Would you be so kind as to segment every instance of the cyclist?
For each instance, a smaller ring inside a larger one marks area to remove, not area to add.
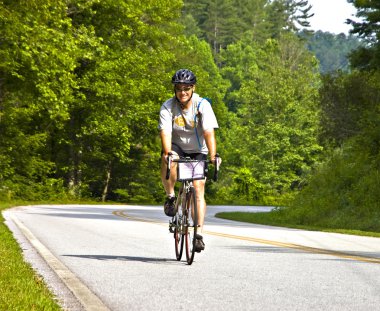
[[[210,102],[202,98],[195,92],[196,78],[193,72],[187,69],[180,69],[172,76],[172,83],[174,86],[174,96],[163,103],[160,110],[159,123],[159,127],[162,146],[161,175],[162,182],[167,196],[164,206],[164,211],[166,215],[172,217],[176,214],[175,205],[176,199],[174,190],[177,174],[176,169],[170,169],[171,174],[168,180],[166,179],[167,159],[170,154],[174,157],[183,156],[198,160],[206,160],[209,153],[211,161],[215,164],[216,148],[216,141],[214,129],[219,127]],[[206,208],[206,203],[204,197],[206,179],[193,181],[196,192],[199,215],[198,223],[202,233]],[[195,249],[198,253],[205,248],[203,237],[198,233],[196,239]]]

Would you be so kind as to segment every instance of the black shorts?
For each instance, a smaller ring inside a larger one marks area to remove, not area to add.
[[[200,160],[207,160],[207,154],[199,153],[185,153],[178,145],[174,144],[172,144],[172,151],[176,152],[180,157],[190,157],[191,159]],[[163,153],[162,151],[161,154]]]

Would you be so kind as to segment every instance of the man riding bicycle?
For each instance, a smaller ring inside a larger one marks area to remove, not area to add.
[[[161,177],[164,188],[167,196],[164,206],[164,211],[166,215],[172,217],[176,215],[175,204],[176,198],[174,189],[177,176],[176,169],[171,169],[169,179],[166,179],[168,156],[178,157],[179,156],[199,160],[207,160],[207,155],[210,154],[210,159],[214,164],[216,160],[216,141],[214,129],[219,127],[210,102],[195,93],[196,77],[193,72],[187,69],[180,69],[173,75],[172,80],[175,95],[163,103],[160,110],[159,127],[162,146]],[[199,215],[198,224],[202,233],[206,208],[206,203],[204,198],[204,194],[206,179],[201,180],[194,180],[193,184],[196,190],[197,202],[199,209]],[[205,248],[202,235],[197,234],[196,239],[196,251],[199,252]],[[177,164],[173,163],[172,168]]]

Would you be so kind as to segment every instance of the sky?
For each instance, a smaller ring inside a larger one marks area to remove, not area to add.
[[[311,13],[315,13],[313,17],[309,19],[311,25],[311,29],[316,30],[314,31],[320,30],[336,34],[342,33],[348,34],[349,30],[352,29],[351,25],[344,24],[347,18],[355,19],[355,14],[356,10],[354,6],[345,0],[309,0],[308,3],[312,6]]]

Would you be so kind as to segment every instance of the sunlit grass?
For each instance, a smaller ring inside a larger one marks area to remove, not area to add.
[[[36,274],[29,264],[24,261],[21,250],[17,242],[8,228],[5,224],[2,214],[0,212],[0,310],[23,310],[62,310],[51,292],[49,291],[41,277]],[[0,203],[0,211],[16,205],[22,205],[22,201],[20,204],[12,203]]]
[[[300,224],[295,221],[292,221],[282,210],[276,210],[271,212],[265,213],[239,212],[225,212],[217,213],[215,217],[226,219],[243,222],[266,225],[299,229],[318,231],[331,232],[347,234],[365,236],[380,237],[380,232],[375,232],[344,228],[334,228],[323,226],[310,225]]]

